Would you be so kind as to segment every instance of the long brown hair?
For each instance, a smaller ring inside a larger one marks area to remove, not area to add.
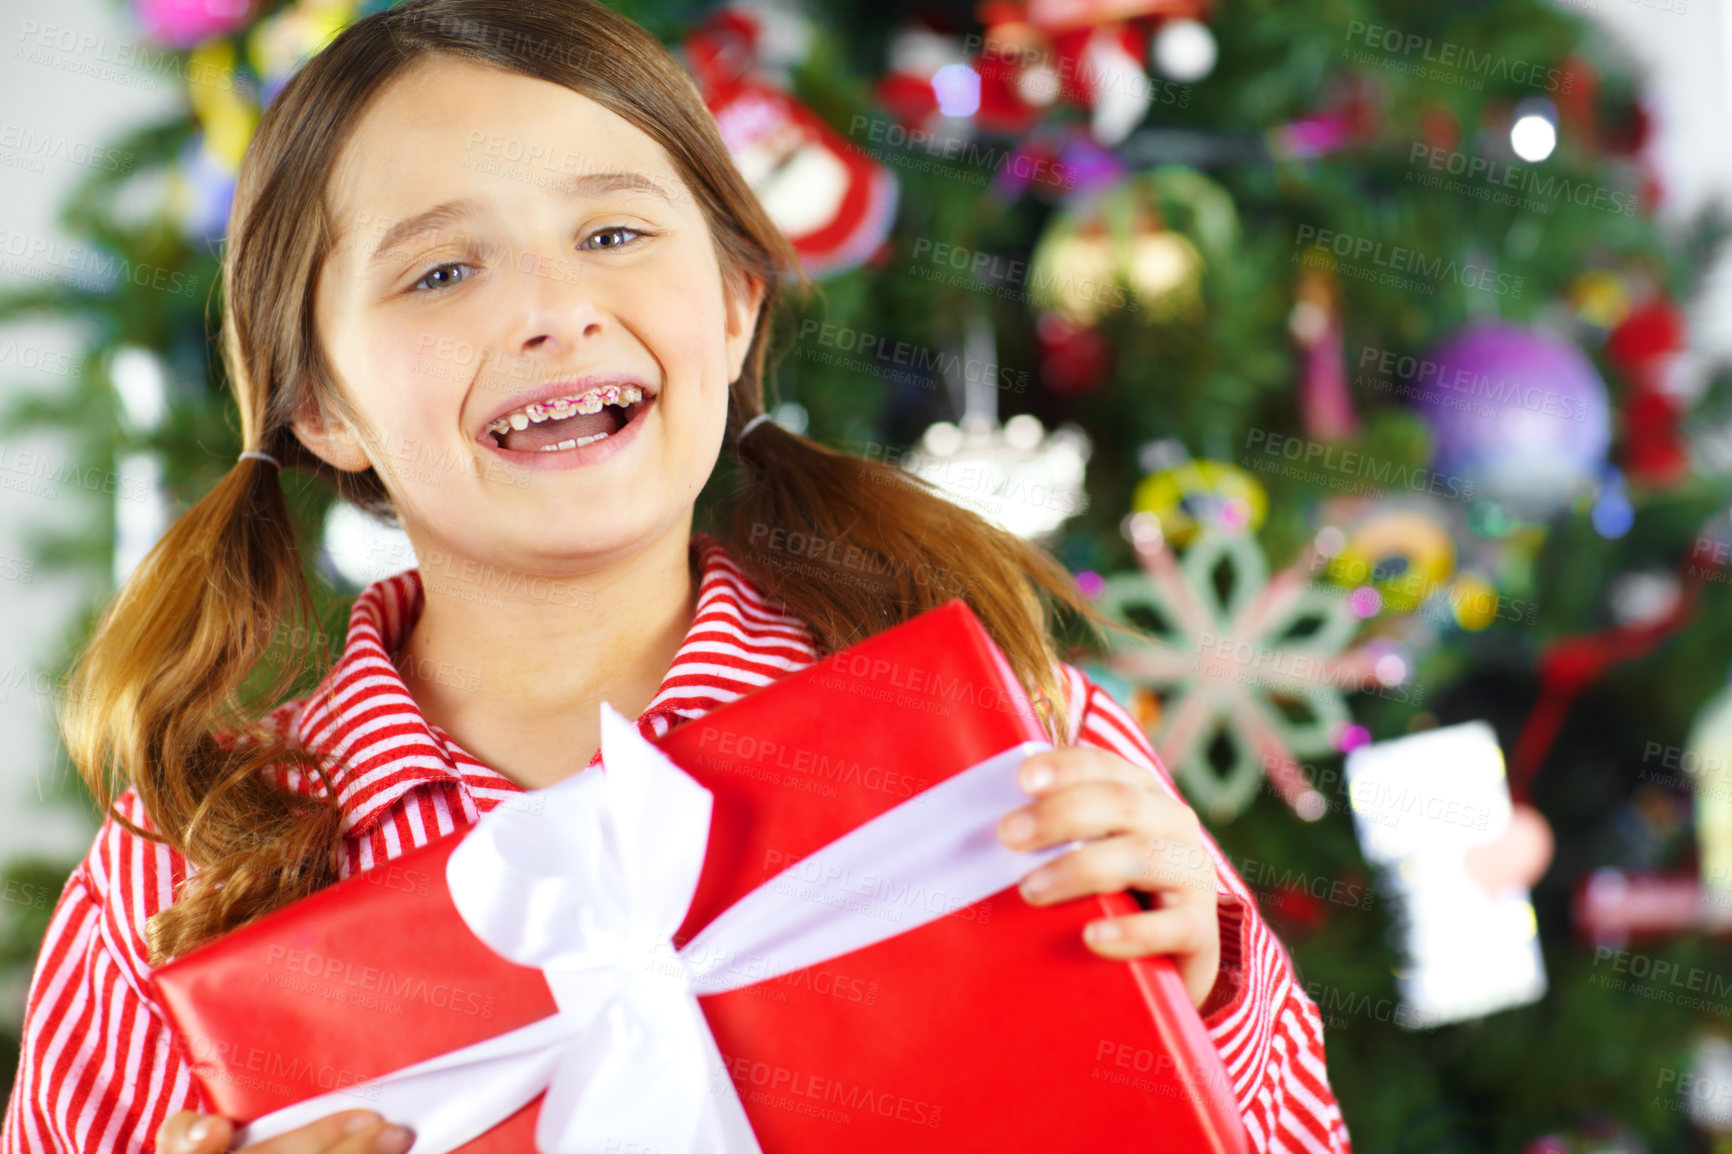
[[[594,0],[409,0],[353,23],[303,66],[267,108],[241,164],[222,264],[222,356],[246,447],[328,479],[345,500],[390,516],[391,502],[376,473],[335,471],[301,446],[289,423],[313,404],[362,424],[335,386],[312,320],[314,281],[336,237],[324,200],[324,181],[371,99],[419,59],[442,53],[561,84],[621,116],[663,146],[707,217],[730,294],[752,277],[767,288],[744,372],[732,385],[727,444],[736,455],[740,482],[726,498],[723,540],[753,582],[809,625],[822,650],[835,650],[960,595],[1006,653],[1056,744],[1069,744],[1066,692],[1050,637],[1056,606],[1067,606],[1094,624],[1106,624],[1056,558],[945,499],[906,470],[825,447],[767,421],[741,443],[738,431],[764,408],[764,369],[778,290],[807,286],[792,250],[737,170],[692,80],[655,37]],[[195,866],[176,901],[151,919],[147,938],[155,964],[336,881],[341,841],[334,788],[315,752],[293,748],[256,713],[309,671],[310,648],[273,644],[315,618],[292,523],[274,466],[248,457],[174,523],[121,590],[77,667],[61,718],[72,757],[104,810],[135,833],[171,844]],[[293,765],[326,785],[326,796],[311,798],[280,787],[265,770]],[[804,542],[834,542],[865,562],[841,571],[814,566]],[[153,830],[131,825],[112,806],[120,782],[135,786]]]

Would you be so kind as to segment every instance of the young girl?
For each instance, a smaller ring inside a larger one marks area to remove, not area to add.
[[[1090,925],[1087,946],[1109,959],[1171,954],[1219,1050],[1255,1149],[1347,1151],[1347,1134],[1326,1079],[1319,1017],[1241,880],[1189,810],[1127,712],[1051,649],[1047,616],[1054,602],[1099,620],[1058,562],[886,466],[824,449],[764,419],[764,367],[772,310],[796,260],[737,170],[693,84],[653,36],[590,0],[413,0],[353,24],[307,64],[267,109],[241,167],[224,261],[222,349],[247,448],[225,479],[173,526],[122,591],[85,655],[64,721],[70,749],[108,816],[57,904],[30,990],[19,1073],[4,1121],[3,1153],[226,1150],[234,1126],[204,1108],[150,984],[152,968],[276,908],[476,821],[483,812],[599,763],[598,704],[606,699],[652,737],[956,595],[966,598],[1011,660],[1058,746],[1021,767],[1031,801],[1001,825],[1006,844],[1029,849],[1089,840],[1023,881],[1025,900],[1045,904],[1129,888],[1147,895],[1145,912]],[[366,589],[354,605],[343,654],[308,696],[279,705],[307,648],[284,644],[311,611],[281,469],[325,476],[348,500],[398,518],[422,563]],[[354,1109],[249,1149],[261,1154],[406,1150],[412,1137],[390,1119]],[[726,447],[742,473],[726,537],[693,532],[694,503]],[[843,544],[883,564],[828,573],[772,545],[794,531]]]

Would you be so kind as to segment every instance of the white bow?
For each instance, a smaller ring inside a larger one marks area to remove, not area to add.
[[[481,1135],[545,1090],[535,1136],[542,1154],[596,1154],[627,1149],[706,1154],[762,1154],[696,997],[766,981],[901,934],[1007,888],[1033,868],[1075,847],[1076,842],[1030,853],[1007,850],[995,836],[998,820],[1028,799],[1015,781],[1020,762],[1051,745],[1030,740],[963,771],[855,829],[750,892],[677,951],[670,940],[686,916],[705,858],[713,797],[605,702],[600,706],[604,774],[581,773],[535,793],[544,806],[496,808],[481,818],[448,858],[446,877],[456,908],[476,936],[509,960],[542,969],[559,1011],[527,1026],[266,1115],[242,1130],[240,1145],[260,1142],[324,1116],[364,1104],[417,1133],[409,1154],[444,1154]]]

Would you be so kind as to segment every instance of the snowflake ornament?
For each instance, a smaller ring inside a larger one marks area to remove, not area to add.
[[[1408,661],[1385,641],[1349,648],[1361,627],[1378,609],[1313,578],[1317,571],[1310,547],[1296,563],[1271,577],[1262,552],[1250,534],[1207,531],[1188,548],[1181,562],[1168,548],[1152,515],[1130,518],[1130,533],[1142,571],[1105,577],[1096,599],[1104,614],[1154,640],[1132,638],[1109,631],[1105,665],[1113,674],[1159,695],[1162,708],[1148,737],[1189,798],[1214,821],[1229,820],[1249,806],[1265,779],[1304,820],[1317,820],[1330,805],[1309,783],[1298,758],[1338,753],[1365,739],[1365,730],[1353,724],[1343,694],[1363,689],[1400,686],[1408,677]]]

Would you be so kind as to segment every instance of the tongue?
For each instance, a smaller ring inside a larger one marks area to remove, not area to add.
[[[579,439],[601,433],[613,433],[623,425],[620,410],[615,406],[607,405],[594,414],[579,414],[563,419],[552,419],[539,423],[532,423],[523,430],[513,429],[506,433],[501,446],[509,451],[528,452],[540,451],[544,446],[554,445],[568,440]]]

